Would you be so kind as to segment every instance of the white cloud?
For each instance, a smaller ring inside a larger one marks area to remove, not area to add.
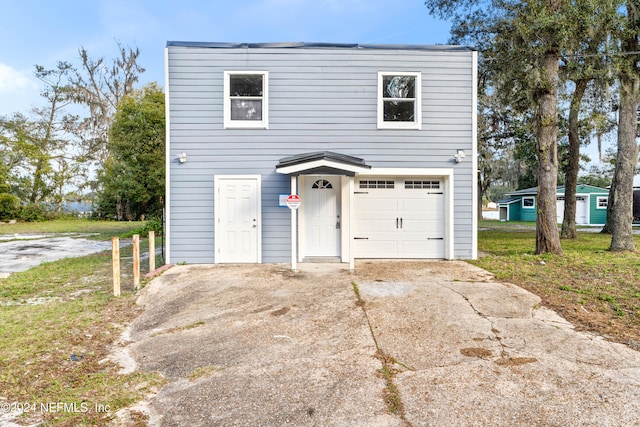
[[[5,64],[0,63],[0,93],[17,93],[26,90],[30,91],[33,90],[37,90],[38,86],[29,76]]]
[[[20,71],[8,65],[0,63],[0,116],[8,115],[14,112],[25,112],[31,109],[31,107],[39,102],[39,87],[36,81],[29,73]]]

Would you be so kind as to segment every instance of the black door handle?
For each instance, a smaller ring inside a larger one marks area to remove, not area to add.
[[[400,228],[403,228],[403,218],[400,218]]]
[[[399,226],[399,218],[396,218],[396,227],[398,230]]]

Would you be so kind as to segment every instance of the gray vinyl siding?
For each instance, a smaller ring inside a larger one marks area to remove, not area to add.
[[[473,87],[473,52],[443,47],[441,51],[321,48],[213,48],[169,45],[167,94],[169,107],[170,235],[170,262],[214,263],[214,175],[262,175],[262,262],[285,262],[290,260],[290,214],[288,208],[278,207],[278,194],[289,194],[290,178],[275,172],[278,159],[303,152],[332,151],[362,158],[373,167],[414,168],[454,168],[454,241],[456,258],[472,257],[473,173]],[[269,129],[224,129],[223,108],[224,71],[269,71]],[[378,75],[379,71],[420,72],[422,81],[422,130],[377,130]],[[452,157],[458,149],[465,150],[468,158],[456,165]],[[180,165],[175,158],[179,152],[187,152],[188,162]]]

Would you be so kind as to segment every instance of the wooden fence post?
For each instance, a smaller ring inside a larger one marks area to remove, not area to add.
[[[112,264],[113,280],[114,296],[120,296],[121,292],[120,289],[120,265],[119,242],[119,237],[112,237]]]
[[[155,237],[154,232],[155,231],[151,230],[148,235],[149,257],[149,272],[153,272],[155,269]]]
[[[138,289],[140,282],[140,254],[139,239],[139,235],[135,234],[137,235],[133,235],[133,281],[134,289]]]

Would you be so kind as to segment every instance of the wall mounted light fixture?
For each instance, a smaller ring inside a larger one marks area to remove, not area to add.
[[[457,152],[454,156],[456,163],[460,163],[465,156],[465,154],[464,150],[457,150]]]
[[[177,156],[178,162],[182,164],[187,162],[187,156],[186,152],[182,152]]]

